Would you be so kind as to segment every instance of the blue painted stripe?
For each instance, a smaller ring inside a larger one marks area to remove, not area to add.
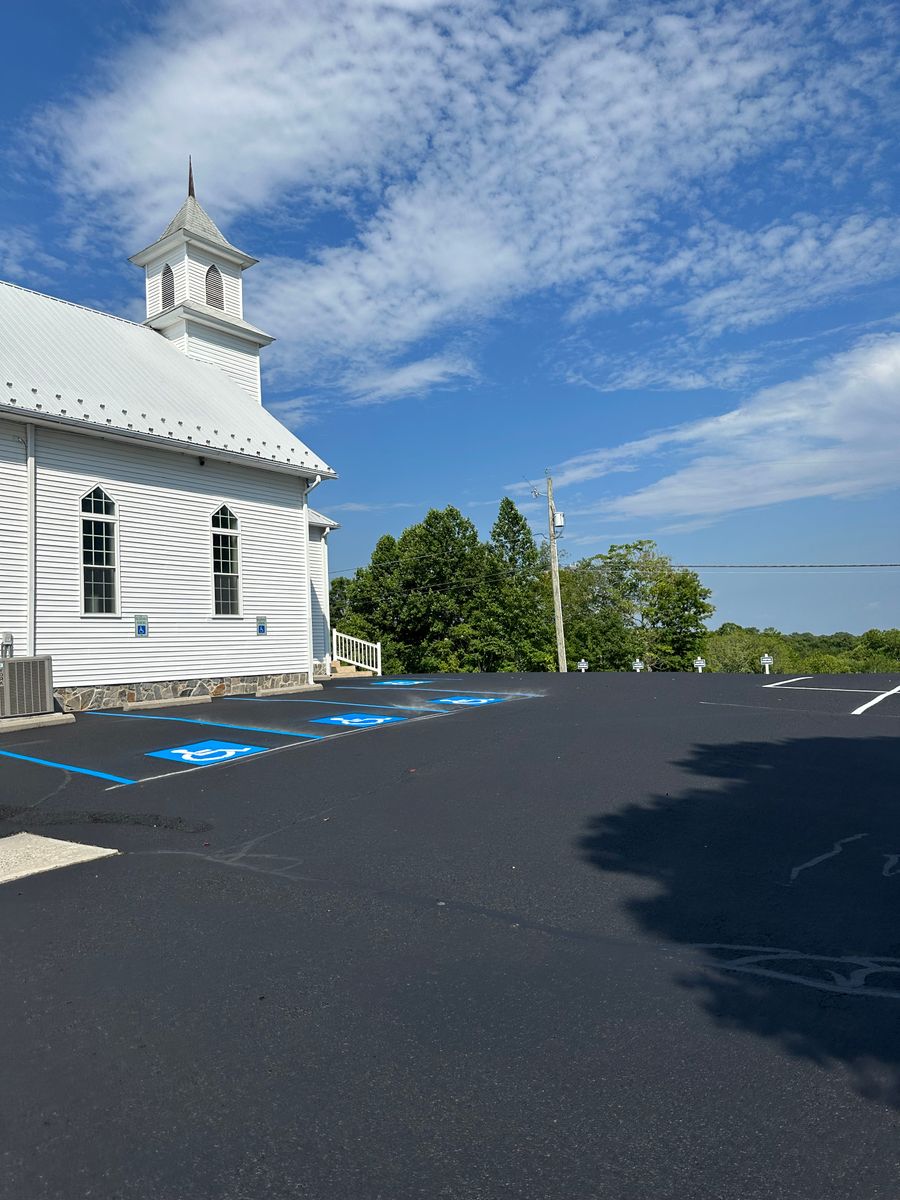
[[[537,693],[508,692],[467,689],[467,694],[476,695],[493,695],[516,698],[540,698]],[[359,684],[355,685],[329,685],[329,690],[369,690],[379,685],[368,685]],[[460,694],[462,685],[458,688],[439,688],[423,686],[417,686],[416,690],[441,693]]]
[[[113,712],[90,711],[81,715],[144,720],[163,721],[182,723],[231,729],[243,731],[258,732],[282,736],[297,737],[315,740],[322,740],[322,736],[299,732],[211,721],[206,721],[194,718],[181,718],[175,717]]]
[[[0,756],[19,760],[94,777],[122,784],[134,784],[138,781],[106,773],[48,760],[0,750]]]
[[[420,706],[410,706],[390,704],[357,704],[356,707],[363,708],[388,709],[401,709],[405,711],[428,712],[437,715],[447,715],[440,710],[427,708]],[[321,704],[346,708],[347,701],[333,702],[321,700],[286,699],[257,699],[253,703],[286,703]]]

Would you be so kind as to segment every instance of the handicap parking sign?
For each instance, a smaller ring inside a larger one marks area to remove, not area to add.
[[[350,712],[343,714],[313,719],[313,723],[355,728],[369,728],[405,720],[401,717],[354,713]]]
[[[418,686],[424,681],[406,680],[380,680],[375,682],[372,686],[403,687]]]
[[[459,706],[475,707],[502,702],[502,698],[494,698],[463,696],[454,696],[447,698],[442,698],[433,702],[437,704],[445,704]]]
[[[265,752],[267,748],[232,742],[212,740],[147,753],[146,756],[170,760],[194,766],[212,765],[233,760],[251,755]]]

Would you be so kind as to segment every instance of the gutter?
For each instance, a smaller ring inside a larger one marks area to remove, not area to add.
[[[190,442],[138,431],[103,428],[94,423],[49,413],[37,413],[33,410],[0,404],[0,418],[5,416],[16,422],[32,422],[37,425],[74,430],[96,437],[121,443],[150,445],[195,457],[205,457],[242,465],[252,465],[274,472],[310,478],[318,475],[322,478],[337,478],[337,473],[326,467],[287,463],[272,457],[263,457],[262,453],[233,452],[199,442]]]

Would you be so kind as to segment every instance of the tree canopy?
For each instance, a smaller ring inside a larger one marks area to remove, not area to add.
[[[528,671],[554,670],[556,659],[548,555],[537,546],[529,524],[511,500],[504,497],[488,541],[480,542],[475,526],[454,507],[432,511],[396,538],[386,535],[378,541],[369,564],[348,578],[334,580],[331,596],[333,622],[344,632],[382,643],[384,669],[389,672]],[[561,585],[569,667],[584,656],[594,669],[627,669],[637,654],[658,670],[687,670],[705,635],[704,620],[712,613],[708,591],[693,572],[674,568],[649,540],[621,546],[561,568]]]

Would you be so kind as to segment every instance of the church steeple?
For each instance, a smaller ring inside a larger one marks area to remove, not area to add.
[[[162,333],[187,355],[216,365],[261,403],[259,351],[275,339],[243,320],[242,272],[259,261],[230,244],[196,198],[192,162],[189,157],[188,194],[181,207],[158,240],[129,259],[146,270],[147,324]]]

